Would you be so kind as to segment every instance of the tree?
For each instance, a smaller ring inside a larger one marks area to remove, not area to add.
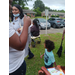
[[[49,9],[47,10],[50,11],[50,8],[46,6],[45,9]]]
[[[40,0],[36,0],[33,5],[33,8],[36,9],[39,7],[39,9],[41,12],[45,10],[45,6],[43,2]]]
[[[29,4],[26,3],[29,1],[33,1],[31,0],[14,0],[12,5],[17,4],[18,4],[23,7],[21,8],[24,9],[24,6]]]
[[[39,7],[37,7],[37,9],[32,10],[37,13],[34,15],[36,16],[41,16],[41,12]]]
[[[23,8],[28,10],[30,8],[27,7],[25,7]]]

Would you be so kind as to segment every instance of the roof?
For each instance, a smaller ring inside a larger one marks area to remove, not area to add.
[[[65,15],[65,13],[59,12],[47,12],[50,14],[61,14]],[[41,12],[44,13],[45,13],[45,11]]]
[[[23,9],[23,13],[36,13],[36,12],[29,10],[27,10]]]

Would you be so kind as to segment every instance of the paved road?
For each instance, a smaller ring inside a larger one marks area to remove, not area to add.
[[[66,28],[64,27],[62,28],[54,28],[56,29],[52,28],[48,29],[47,31],[48,35],[50,33],[63,33],[63,30]],[[40,30],[40,34],[46,34],[46,30]]]

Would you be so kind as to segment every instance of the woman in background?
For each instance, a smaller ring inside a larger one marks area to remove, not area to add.
[[[23,23],[23,18],[24,16],[22,8],[21,9],[20,5],[16,4],[14,6],[13,4],[12,11],[12,16],[11,17],[12,21],[12,25],[16,31],[17,30],[20,34],[21,32],[21,26],[23,26],[24,22]],[[35,56],[34,55],[30,50],[29,45],[30,41],[31,43],[31,38],[30,27],[28,29],[28,37],[27,42],[25,48],[25,58],[28,54],[29,55],[28,59],[30,59]],[[16,25],[14,24],[17,23]]]

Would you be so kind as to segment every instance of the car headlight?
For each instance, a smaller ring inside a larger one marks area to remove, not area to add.
[[[41,26],[45,26],[42,22],[41,25]]]

